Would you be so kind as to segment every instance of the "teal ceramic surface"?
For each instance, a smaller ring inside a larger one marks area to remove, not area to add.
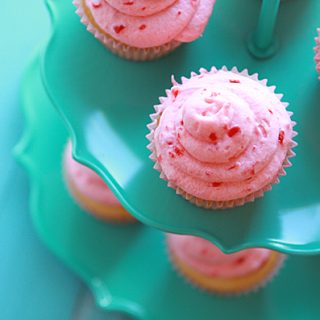
[[[76,159],[92,168],[102,176],[126,208],[144,223],[167,231],[199,235],[213,241],[226,252],[230,252],[252,246],[262,246],[293,253],[314,253],[320,251],[320,150],[319,145],[320,131],[318,123],[319,114],[320,86],[315,69],[313,48],[315,44],[316,27],[320,25],[320,0],[302,0],[282,1],[279,9],[279,1],[235,0],[218,0],[210,22],[203,37],[192,43],[184,45],[168,56],[157,61],[141,63],[123,60],[112,54],[89,33],[81,23],[70,0],[47,1],[53,18],[53,33],[43,53],[41,61],[42,74],[46,89],[55,106],[67,124],[74,142]],[[287,170],[288,175],[261,199],[241,207],[223,211],[210,211],[198,208],[175,194],[159,176],[153,168],[146,145],[147,125],[150,121],[149,116],[159,98],[170,85],[171,73],[178,78],[202,67],[209,68],[213,65],[221,68],[224,64],[229,68],[236,65],[240,70],[246,68],[252,73],[258,72],[260,78],[269,78],[269,84],[278,86],[276,92],[284,94],[284,100],[290,103],[289,109],[294,112],[293,119],[298,123],[295,129],[300,133],[296,139],[299,145],[295,150],[297,155],[292,161],[294,166]],[[249,40],[251,51],[257,54],[273,49],[272,59],[255,59],[246,46]],[[271,30],[266,28],[268,20]],[[260,11],[262,2],[264,10]]]
[[[319,280],[320,257],[289,257],[284,267],[273,281],[261,291],[244,296],[225,298],[202,292],[188,285],[172,268],[167,257],[163,234],[155,229],[146,227],[140,224],[127,226],[114,226],[97,221],[78,207],[68,195],[62,178],[61,157],[68,136],[63,124],[54,110],[42,86],[39,75],[39,68],[36,60],[31,66],[24,80],[23,100],[26,117],[26,125],[24,137],[17,148],[18,157],[29,173],[31,184],[31,205],[32,219],[38,232],[43,240],[51,250],[86,282],[94,294],[98,305],[107,310],[117,310],[130,315],[133,319],[146,320],[191,320],[198,319],[205,320],[220,319],[299,320],[303,319],[318,320],[320,314],[319,303],[320,289]]]

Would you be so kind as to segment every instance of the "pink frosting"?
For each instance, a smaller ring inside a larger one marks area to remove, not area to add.
[[[71,142],[69,142],[66,148],[64,158],[64,168],[66,176],[69,181],[76,186],[76,189],[80,191],[80,193],[101,204],[115,206],[120,206],[120,203],[110,190],[103,180],[92,170],[83,165],[76,161],[72,157],[72,149]]]
[[[85,0],[85,3],[89,9],[95,21],[104,32],[110,35],[115,39],[130,46],[141,48],[155,47],[163,45],[173,40],[184,42],[190,42],[201,36],[207,24],[214,6],[215,0]]]
[[[170,251],[176,255],[178,259],[185,263],[197,271],[208,276],[212,276],[224,278],[230,278],[243,276],[251,273],[259,269],[266,261],[269,257],[272,251],[267,249],[258,248],[243,250],[233,254],[223,254],[218,248],[208,241],[197,237],[192,236],[168,234],[167,238]]]
[[[318,30],[317,28],[318,36],[316,39],[315,58],[316,65],[316,69],[319,75],[319,80],[320,78],[320,27]]]
[[[201,199],[213,201],[226,201],[239,199],[264,188],[273,182],[279,174],[292,144],[293,131],[289,113],[276,95],[267,87],[260,82],[249,77],[229,71],[222,70],[218,71],[214,69],[210,72],[204,71],[199,75],[194,75],[189,79],[184,79],[183,84],[177,84],[174,80],[171,91],[167,91],[168,97],[161,100],[162,104],[156,108],[162,113],[159,124],[154,133],[154,144],[157,161],[164,176],[174,187],[179,187],[188,193]]]

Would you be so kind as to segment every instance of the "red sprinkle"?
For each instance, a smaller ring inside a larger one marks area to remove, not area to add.
[[[167,145],[172,145],[174,143],[171,141],[167,141]]]
[[[182,119],[180,122],[181,127],[182,126],[184,125],[184,121]]]
[[[171,91],[174,97],[177,97],[179,93],[179,89],[177,88],[172,88],[172,90]]]
[[[211,175],[209,171],[205,171],[206,176],[211,176]]]
[[[208,248],[205,248],[201,249],[201,254],[206,255],[208,254]]]
[[[234,127],[233,127],[230,129],[229,129],[228,133],[227,133],[229,137],[232,137],[241,131],[240,127],[236,126]]]
[[[101,6],[101,2],[94,2],[93,0],[92,5],[94,8],[99,8]]]
[[[270,109],[268,109],[269,113],[272,114],[273,114],[272,110]]]
[[[146,8],[147,7],[142,7],[141,9],[143,12]]]
[[[173,152],[169,151],[168,153],[171,158],[175,158],[175,154]]]
[[[215,133],[213,132],[212,132],[209,137],[212,142],[213,140],[213,142],[217,140],[217,137]]]
[[[178,11],[177,14],[179,17],[181,15],[181,11]]]
[[[222,185],[222,182],[212,182],[211,185],[213,187],[218,187]]]
[[[234,169],[238,167],[239,165],[237,163],[227,169],[228,171]]]
[[[125,5],[133,5],[134,3],[134,1],[128,1],[123,3]]]
[[[230,79],[229,82],[232,83],[240,83],[240,80]]]
[[[146,27],[145,23],[144,25],[143,23],[141,26],[140,24],[139,30],[144,30]]]
[[[283,130],[282,129],[279,133],[278,140],[280,144],[283,144],[283,139],[284,141],[285,134]]]
[[[236,260],[236,264],[240,264],[239,265],[245,262],[245,258],[243,257],[240,258]]]
[[[157,157],[157,161],[160,162],[162,161],[162,155],[161,154]]]
[[[174,151],[177,155],[178,156],[182,156],[184,154],[184,150],[177,147],[176,148],[175,146]]]
[[[114,28],[113,28],[116,33],[118,34],[126,28],[124,25],[117,25],[119,26],[114,26]]]

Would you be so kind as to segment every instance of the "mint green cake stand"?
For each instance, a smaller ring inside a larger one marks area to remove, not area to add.
[[[62,178],[61,157],[68,135],[45,92],[40,79],[38,60],[35,60],[30,66],[25,78],[22,95],[26,121],[25,134],[16,149],[17,156],[29,173],[31,184],[31,205],[32,219],[41,238],[53,252],[85,281],[92,290],[98,304],[106,310],[114,310],[126,313],[134,319],[145,320],[191,320],[198,319],[205,320],[220,319],[299,320],[303,319],[318,320],[320,315],[319,305],[320,287],[320,257],[290,257],[278,276],[264,290],[241,297],[223,298],[202,292],[190,286],[174,272],[167,258],[163,235],[160,231],[140,225],[120,226],[109,225],[96,220],[81,210],[68,195]]]
[[[168,56],[157,61],[140,63],[121,59],[111,53],[91,35],[81,23],[70,0],[47,0],[53,20],[53,32],[41,58],[42,77],[51,100],[67,124],[75,146],[74,157],[100,174],[126,208],[145,224],[171,232],[199,235],[212,241],[227,253],[249,247],[262,246],[293,253],[315,253],[320,251],[320,138],[319,115],[320,87],[313,61],[316,31],[316,27],[320,25],[320,0],[300,0],[284,1],[274,0],[218,0],[210,22],[203,37],[192,43],[184,45]],[[209,68],[213,65],[220,67],[225,65],[229,68],[236,66],[240,69],[248,68],[251,73],[259,72],[260,78],[268,78],[270,85],[277,85],[277,93],[284,93],[284,101],[289,101],[299,135],[296,139],[299,145],[295,150],[298,154],[292,161],[294,166],[287,170],[288,175],[261,199],[241,207],[223,211],[210,211],[198,208],[175,194],[160,177],[149,157],[146,125],[150,122],[149,116],[159,98],[170,85],[171,73],[178,78],[202,67]],[[260,57],[273,57],[263,60],[255,58],[252,53]],[[258,24],[260,7],[263,2],[260,19]]]

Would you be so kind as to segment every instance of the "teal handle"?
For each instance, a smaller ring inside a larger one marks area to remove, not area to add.
[[[272,56],[276,51],[276,44],[274,32],[280,5],[280,0],[263,0],[260,13],[258,24],[256,30],[251,38],[249,42],[249,50],[255,57],[260,58],[267,58]]]

